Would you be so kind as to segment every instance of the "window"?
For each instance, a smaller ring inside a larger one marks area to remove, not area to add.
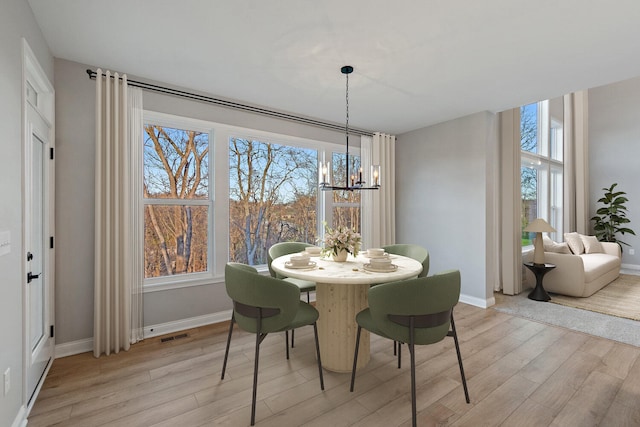
[[[169,278],[208,272],[211,264],[211,230],[213,205],[209,184],[209,132],[187,127],[170,126],[160,122],[145,122],[144,129],[143,169],[144,231],[144,279]]]
[[[302,241],[315,245],[324,234],[323,222],[333,225],[344,224],[360,229],[360,195],[356,192],[323,192],[318,189],[318,165],[320,159],[332,159],[332,182],[344,180],[346,156],[339,145],[154,112],[145,111],[141,168],[144,227],[144,266],[145,288],[148,292],[223,281],[225,264],[229,261],[246,263],[262,269],[267,262],[267,249],[275,243],[285,241]],[[360,168],[359,149],[349,156],[350,171]]]
[[[229,145],[229,260],[254,265],[267,264],[267,249],[275,243],[286,241],[299,241],[315,244],[318,236],[318,184],[317,180],[318,150],[274,143],[247,138],[230,137]]]
[[[268,248],[277,242],[298,241],[317,244],[324,234],[323,225],[325,221],[334,227],[340,224],[360,229],[360,196],[358,192],[338,191],[320,192],[318,188],[318,171],[319,159],[331,155],[331,182],[345,182],[346,158],[345,153],[334,153],[330,144],[298,141],[280,136],[250,137],[230,136],[228,145],[229,173],[229,260],[254,265],[266,265]],[[360,166],[359,156],[349,154],[350,171],[358,171]]]
[[[563,98],[558,98],[527,105],[521,107],[521,181],[522,213],[521,222],[522,230],[534,219],[540,217],[546,219],[556,231],[549,237],[558,241],[563,234],[562,228],[563,220]],[[532,245],[532,234],[522,231],[522,247]]]

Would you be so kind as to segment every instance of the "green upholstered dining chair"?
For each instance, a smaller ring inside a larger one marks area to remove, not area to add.
[[[281,256],[302,252],[304,252],[306,247],[314,246],[310,244],[302,242],[280,242],[271,246],[268,251],[267,258],[269,271],[272,277],[283,279],[294,284],[300,288],[301,292],[307,292],[307,302],[310,302],[310,298],[309,293],[315,290],[316,286],[315,282],[300,279],[284,277],[273,270],[271,266],[273,260]]]
[[[368,292],[369,308],[357,313],[356,320],[358,326],[350,390],[353,391],[360,338],[362,327],[374,334],[400,342],[408,344],[411,358],[411,386],[413,427],[416,425],[416,390],[415,367],[415,346],[433,344],[439,342],[448,336],[453,337],[455,345],[466,402],[470,402],[453,316],[453,307],[458,303],[461,283],[459,270],[452,270],[432,276],[387,283],[370,288]]]
[[[316,290],[316,283],[311,281],[283,276],[274,271],[271,266],[273,260],[281,256],[297,253],[305,251],[305,248],[314,245],[302,242],[280,242],[271,246],[268,251],[267,258],[269,271],[272,277],[283,279],[297,286],[302,292],[306,292],[307,296],[307,302],[310,303],[310,292]],[[294,332],[292,329],[291,338],[291,346],[294,347]]]
[[[429,267],[429,252],[424,247],[414,244],[395,244],[381,247],[388,253],[399,255],[411,258],[421,263],[423,268],[418,277],[424,277],[428,275]],[[393,347],[394,355],[398,355],[398,368],[400,368],[401,362],[401,349],[394,340]]]
[[[255,410],[256,402],[259,354],[260,344],[269,333],[286,331],[285,338],[288,342],[288,331],[304,326],[313,325],[321,391],[324,390],[323,376],[316,321],[319,315],[317,309],[305,302],[300,300],[300,289],[293,284],[283,280],[261,275],[252,267],[245,264],[229,262],[225,268],[225,283],[227,293],[234,303],[221,376],[224,380],[232,333],[235,322],[245,331],[256,334],[253,388],[251,416],[251,425],[255,424]],[[287,359],[289,358],[288,345],[287,346]]]

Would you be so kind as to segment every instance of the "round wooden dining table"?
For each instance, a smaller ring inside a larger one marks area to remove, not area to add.
[[[361,254],[356,257],[349,255],[346,262],[335,262],[331,258],[311,257],[311,266],[304,268],[295,268],[290,265],[289,260],[293,253],[273,259],[272,269],[284,276],[316,282],[316,307],[319,312],[318,329],[321,358],[323,367],[331,371],[343,373],[352,371],[357,330],[356,315],[362,310],[368,307],[368,289],[372,285],[416,277],[422,270],[422,264],[414,259],[393,254],[389,256],[394,267],[388,271],[371,271],[369,258]],[[365,367],[370,358],[370,332],[362,329],[357,368]]]

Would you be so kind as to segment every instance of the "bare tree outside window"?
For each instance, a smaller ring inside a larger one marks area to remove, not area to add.
[[[536,153],[538,150],[537,134],[538,136],[538,118],[537,103],[522,106],[520,109],[520,124],[521,146],[521,150]]]
[[[521,171],[521,196],[522,206],[521,229],[524,229],[529,223],[533,219],[537,216],[537,211],[536,206],[538,181],[537,176],[538,172],[536,168],[528,167],[523,164]],[[520,122],[521,150],[525,152],[537,153],[538,149],[537,134],[538,136],[538,114],[537,103],[526,105],[520,108]],[[526,246],[531,243],[529,233],[522,231],[522,245]]]
[[[318,154],[315,150],[234,137],[229,140],[229,203],[230,213],[229,234],[230,260],[255,265],[266,264],[268,248],[275,243],[285,241],[297,241],[317,243],[317,176]]]
[[[145,207],[144,220],[144,256],[145,278],[159,277],[207,271],[208,267],[208,228],[210,211],[208,154],[209,150],[209,134],[205,133],[147,124],[144,128],[143,174],[144,178],[143,186]]]
[[[538,151],[537,135],[538,129],[537,104],[530,104],[525,106],[521,107],[521,122],[520,126],[521,144],[521,150],[534,153]],[[524,202],[537,199],[537,173],[536,169],[523,166],[521,174],[521,180],[522,198]]]

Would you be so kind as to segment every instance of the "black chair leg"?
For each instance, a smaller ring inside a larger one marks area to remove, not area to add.
[[[358,326],[357,332],[355,349],[351,380],[350,388],[350,392],[353,392],[354,390],[355,375],[356,371],[357,363],[359,348],[359,344],[361,333],[361,328],[362,327]]]
[[[231,317],[230,325],[227,342],[224,359],[222,371],[221,376],[221,380],[224,379],[228,357],[228,356],[230,345],[234,322],[234,314],[232,314],[232,319]]]
[[[289,360],[289,336],[288,331],[289,330],[285,331],[285,335],[286,351],[286,359]],[[293,335],[293,331],[292,329],[292,333]]]
[[[311,292],[307,291],[307,303],[310,303],[310,293]]]
[[[397,342],[398,350],[397,354],[398,360],[398,369],[402,368],[401,367],[401,352],[402,344],[401,342]]]
[[[410,323],[409,346],[411,366],[411,382],[412,404],[412,426],[415,427],[417,426],[416,393],[415,366],[415,359],[414,336],[414,320],[413,315],[410,319]]]
[[[464,372],[462,360],[456,330],[454,321],[453,314],[452,312],[450,320],[452,332],[452,336],[454,340],[459,366],[466,400],[467,403],[470,403],[470,400],[466,380]]]
[[[411,365],[411,383],[412,405],[412,426],[415,427],[417,426],[416,393],[415,367],[415,362],[414,345],[411,343],[409,346]]]
[[[256,343],[255,354],[254,369],[253,388],[252,399],[251,422],[252,427],[255,423],[255,415],[257,392],[258,366],[259,356],[259,351],[261,340],[261,335],[260,333],[261,325],[259,321],[258,326],[259,324],[258,330],[256,333]]]
[[[324,386],[323,375],[321,359],[319,344],[318,334],[317,329],[317,325],[315,321],[313,324],[314,330],[315,342],[316,346],[317,358],[319,373],[320,382],[321,390],[324,390]]]
[[[394,339],[393,344],[393,352],[394,356],[397,355],[397,343]]]
[[[291,332],[291,348],[294,348],[294,333],[295,329],[292,329]]]

